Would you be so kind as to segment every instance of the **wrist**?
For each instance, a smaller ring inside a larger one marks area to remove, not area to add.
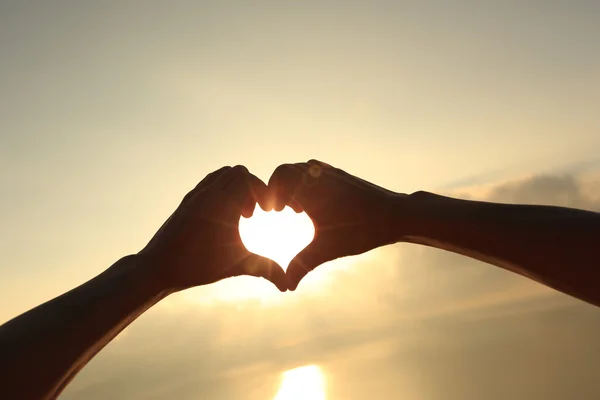
[[[426,235],[432,221],[428,216],[429,214],[428,209],[432,200],[433,194],[423,191],[418,191],[411,194],[394,193],[393,198],[392,215],[391,219],[394,231],[393,233],[395,242],[400,242],[405,241],[410,237],[421,236]]]
[[[162,263],[148,254],[143,252],[130,256],[133,270],[131,270],[142,287],[144,292],[148,293],[150,296],[163,298],[174,292],[164,272],[165,268],[163,268]]]

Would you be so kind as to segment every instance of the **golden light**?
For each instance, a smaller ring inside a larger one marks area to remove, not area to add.
[[[349,271],[358,263],[372,262],[377,253],[370,252],[361,255],[332,261],[326,268],[320,268],[303,280],[302,290],[292,296],[284,296],[268,281],[248,276],[242,276],[231,279],[226,279],[214,284],[191,289],[181,292],[178,296],[186,301],[206,305],[217,305],[225,303],[234,304],[239,308],[256,306],[258,300],[261,306],[268,306],[296,299],[300,296],[327,293],[334,283],[335,272],[340,270]],[[313,223],[305,213],[297,214],[291,209],[287,207],[281,212],[266,212],[256,206],[253,218],[240,218],[239,225],[239,230],[242,241],[249,251],[273,259],[279,263],[285,270],[293,257],[314,239],[315,232]]]
[[[297,254],[313,240],[315,231],[313,223],[305,213],[298,214],[287,206],[280,212],[265,212],[257,205],[252,218],[241,218],[239,224],[239,230],[242,241],[249,251],[274,260],[285,270],[292,259]]]
[[[326,394],[325,377],[320,368],[316,365],[309,365],[289,370],[283,373],[279,390],[273,400],[326,400]]]

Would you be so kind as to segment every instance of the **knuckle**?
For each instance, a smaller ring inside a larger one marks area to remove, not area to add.
[[[287,172],[293,168],[293,164],[289,164],[282,164],[277,167],[274,172],[273,175],[276,175]]]
[[[270,184],[279,183],[277,182],[283,181],[287,179],[295,172],[294,170],[294,166],[291,164],[280,164],[274,171],[269,181]]]
[[[315,165],[316,165],[322,168],[333,168],[331,165],[322,161],[314,159],[312,159],[307,162],[307,163],[309,167]]]
[[[234,173],[239,176],[240,175],[244,175],[249,174],[249,171],[245,166],[241,165],[236,165],[231,169],[233,173]]]
[[[322,173],[322,167],[318,165],[311,165],[308,170],[306,174],[315,179],[316,179],[320,177]]]
[[[231,169],[231,167],[229,166],[224,166],[212,172],[205,177],[201,183],[214,178],[219,178],[224,173]]]
[[[307,163],[309,166],[312,165],[317,165],[322,167],[329,166],[331,166],[330,165],[326,163],[316,159],[312,159],[307,162]]]

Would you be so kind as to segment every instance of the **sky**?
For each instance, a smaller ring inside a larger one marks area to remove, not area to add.
[[[278,164],[317,158],[396,192],[410,193],[421,190],[480,200],[561,205],[600,211],[600,118],[600,3],[595,1],[299,1],[36,1],[0,0],[0,279],[0,323],[94,277],[123,256],[140,250],[190,189],[207,174],[224,165],[244,164],[265,182]],[[237,278],[174,295],[154,307],[110,343],[66,389],[63,399],[275,399],[288,372],[304,366],[320,372],[328,399],[591,399],[600,397],[599,309],[492,266],[442,251],[404,243],[326,264],[308,275],[295,293],[280,293],[268,283],[252,278]]]

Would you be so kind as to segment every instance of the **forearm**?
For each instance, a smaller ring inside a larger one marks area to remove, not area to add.
[[[581,210],[548,206],[499,204],[455,199],[422,192],[410,196],[412,218],[408,229],[399,234],[398,240],[430,246],[465,255],[515,272],[596,305],[600,305],[600,214]]]
[[[156,279],[151,279],[152,268],[146,266],[139,256],[130,256],[120,260],[99,276],[68,292],[19,316],[0,327],[0,373],[3,383],[0,388],[0,398],[38,399],[55,398],[64,387],[89,360],[123,329],[150,307],[168,294],[157,286]]]

